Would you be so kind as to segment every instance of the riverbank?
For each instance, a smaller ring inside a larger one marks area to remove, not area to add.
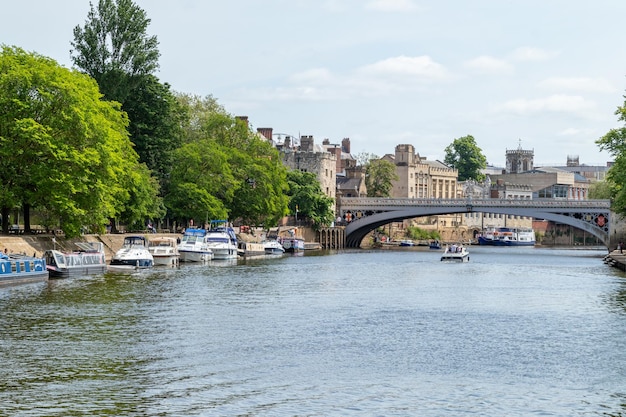
[[[115,252],[121,248],[124,240],[125,234],[108,234],[100,235],[94,234],[92,235],[84,235],[78,238],[68,239],[51,235],[23,235],[17,236],[13,235],[9,236],[3,235],[0,236],[0,250],[12,253],[19,253],[41,257],[46,250],[55,249],[66,251],[77,250],[76,242],[100,242],[104,244],[107,261],[111,259]],[[158,236],[178,238],[181,234],[163,233],[144,235],[150,239]]]
[[[626,271],[626,251],[621,252],[617,249],[612,251],[604,257],[604,263],[617,268],[621,270]]]

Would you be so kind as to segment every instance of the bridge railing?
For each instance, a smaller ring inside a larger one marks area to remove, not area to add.
[[[554,208],[566,208],[570,209],[574,208],[585,209],[591,208],[598,209],[610,209],[610,200],[571,200],[549,199],[475,199],[471,198],[455,199],[421,198],[402,198],[350,197],[342,197],[338,200],[341,208],[355,207],[364,208],[368,207],[393,206],[408,206],[412,207],[421,206],[427,207],[458,206],[491,207],[495,208],[500,207]]]

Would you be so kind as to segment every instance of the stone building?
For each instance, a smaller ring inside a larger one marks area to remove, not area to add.
[[[284,165],[291,169],[296,169],[305,172],[310,172],[316,174],[322,190],[325,195],[335,200],[336,196],[336,156],[328,152],[322,147],[315,144],[313,136],[300,136],[300,146],[292,146],[291,137],[286,138],[282,146],[277,147],[281,152]]]
[[[458,195],[457,185],[458,171],[438,161],[429,161],[416,153],[413,145],[407,144],[396,145],[394,156],[390,154],[385,155],[382,159],[393,163],[396,167],[396,173],[399,178],[393,182],[393,186],[391,196],[397,198],[456,198]]]
[[[520,140],[520,144],[517,149],[513,150],[506,150],[506,173],[520,173],[533,170],[534,156],[534,150],[526,150],[522,149]]]

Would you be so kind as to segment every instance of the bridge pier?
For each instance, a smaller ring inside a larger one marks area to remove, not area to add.
[[[345,227],[328,227],[320,229],[317,233],[318,241],[323,249],[341,249],[345,248],[346,243],[345,236]]]

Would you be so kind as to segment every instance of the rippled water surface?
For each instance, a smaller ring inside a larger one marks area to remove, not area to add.
[[[426,250],[358,251],[196,265],[131,274],[110,274],[32,284],[0,290],[0,416],[258,416],[444,416],[482,415],[491,416],[626,416],[626,279],[623,272],[602,264],[603,251],[472,247],[470,264],[440,263],[439,252]]]

